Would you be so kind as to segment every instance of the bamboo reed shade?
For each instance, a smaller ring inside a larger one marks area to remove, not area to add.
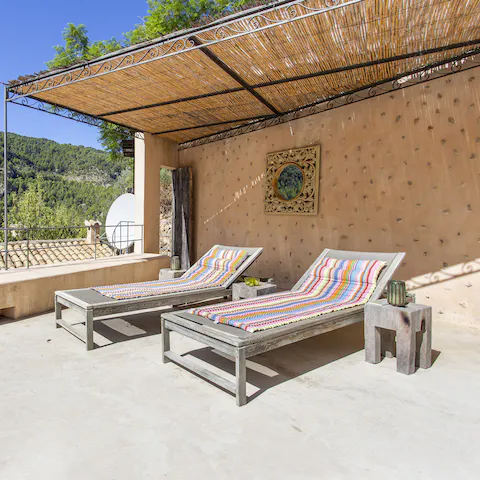
[[[85,81],[48,91],[36,96],[43,100],[70,107],[94,115],[157,103],[239,87],[238,83],[213,63],[200,51],[192,51],[181,55],[170,57],[103,76],[91,78]]]
[[[142,131],[153,133],[203,125],[220,122],[233,121],[240,118],[260,117],[272,114],[263,104],[259,102],[248,92],[242,91],[208,98],[189,101],[158,107],[115,115],[105,117],[105,119],[120,123],[135,124]]]
[[[229,39],[196,50],[180,51],[196,41],[204,44],[222,34],[222,28],[196,31],[182,43],[158,41],[163,54],[179,49],[174,55],[135,65],[146,58],[145,52],[120,52],[111,62],[130,66],[123,70],[110,69],[108,62],[100,65],[107,74],[72,83],[64,78],[51,89],[31,89],[34,79],[18,89],[34,98],[167,138],[181,143],[225,130],[257,118],[281,114],[347,92],[353,91],[480,48],[480,0],[365,0],[335,10],[289,22],[261,31],[252,27],[252,20],[241,19],[230,25],[228,32],[249,30],[247,35]],[[264,13],[270,19],[284,20],[287,10],[282,9]],[[305,0],[304,6],[310,8],[325,7],[325,0]],[[358,67],[359,64],[406,55],[381,64]],[[428,53],[422,52],[443,47],[449,48]],[[300,7],[292,4],[288,8],[296,8],[298,15]],[[334,73],[321,73],[336,69],[343,69]],[[465,44],[458,48],[449,47],[456,44]]]
[[[259,93],[281,111],[288,111],[296,109],[298,105],[308,105],[331,97],[343,92],[350,92],[358,89],[359,70],[352,70],[319,77],[285,83],[257,89]],[[426,59],[428,64],[432,64],[443,59],[444,53],[428,55],[418,58],[412,58],[383,65],[376,65],[363,68],[361,73],[362,77],[362,86],[374,84],[380,80],[391,78],[403,71],[410,71],[420,68]],[[451,51],[454,55],[458,55],[460,51],[456,49]]]

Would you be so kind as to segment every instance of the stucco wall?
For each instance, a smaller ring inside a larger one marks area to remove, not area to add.
[[[195,250],[197,257],[215,243],[265,247],[264,253],[251,270],[252,274],[275,277],[281,287],[290,287],[324,247],[376,251],[406,251],[407,256],[396,277],[412,281],[410,286],[427,285],[416,289],[417,301],[434,305],[436,319],[480,327],[480,274],[474,272],[480,268],[480,170],[479,157],[480,135],[480,70],[475,69],[282,125],[179,152],[179,164],[194,166],[194,227]],[[269,152],[305,146],[321,144],[321,171],[319,212],[317,216],[275,216],[263,214],[265,156]]]
[[[169,168],[176,168],[178,164],[178,153],[177,144],[154,135],[144,134],[144,138],[135,138],[135,224],[143,225],[144,245],[144,251],[150,253],[160,253],[159,239],[160,183],[160,169],[164,167]],[[136,253],[141,253],[140,241],[135,243]],[[136,238],[141,238],[142,230],[137,226]]]

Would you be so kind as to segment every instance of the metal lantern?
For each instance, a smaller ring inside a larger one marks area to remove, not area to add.
[[[404,281],[396,280],[392,280],[388,282],[387,293],[387,300],[390,305],[395,306],[401,307],[405,307],[407,304],[406,286]]]
[[[172,256],[171,259],[171,270],[178,271],[176,270],[180,270],[180,260],[179,256]]]

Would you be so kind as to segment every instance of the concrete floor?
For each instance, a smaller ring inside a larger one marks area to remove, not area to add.
[[[177,366],[161,363],[158,314],[146,314],[96,323],[96,341],[105,346],[87,353],[82,343],[62,329],[55,330],[52,313],[14,323],[0,323],[0,479],[5,480],[190,479],[407,479],[478,479],[480,470],[480,332],[438,323],[434,325],[435,362],[431,369],[407,376],[395,373],[395,359],[385,359],[380,365],[365,364],[361,324],[255,357],[248,374],[252,399],[246,407],[236,408],[234,398]],[[173,335],[172,348],[180,352],[191,350],[198,361],[208,361],[228,374],[232,372],[232,362],[189,340]],[[71,321],[75,314],[65,315]]]

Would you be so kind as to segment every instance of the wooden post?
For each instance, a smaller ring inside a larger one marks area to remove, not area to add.
[[[236,402],[237,406],[242,406],[247,403],[246,390],[246,353],[244,348],[237,348],[235,354],[236,393]]]
[[[58,301],[56,295],[55,297],[55,324],[56,328],[61,328],[57,321],[62,319],[62,310],[61,305]]]
[[[165,321],[161,316],[161,325],[162,347],[162,361],[165,365],[165,363],[169,363],[170,361],[165,355],[166,352],[170,351],[170,330],[167,329],[165,325]]]
[[[86,327],[86,347],[87,351],[92,350],[94,347],[93,336],[93,310],[89,308],[86,312],[86,319],[85,323]]]

